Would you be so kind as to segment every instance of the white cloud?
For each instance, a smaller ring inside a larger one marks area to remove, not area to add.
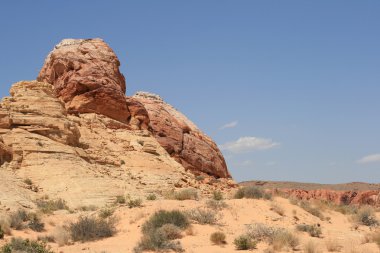
[[[235,153],[242,153],[255,150],[264,150],[273,148],[281,144],[274,142],[270,139],[267,139],[255,137],[242,137],[237,140],[232,142],[225,143],[219,147],[223,150],[226,150]]]
[[[364,164],[369,163],[380,162],[380,154],[371,154],[373,155],[369,155],[364,157],[357,161],[359,163]]]
[[[221,130],[229,128],[233,128],[237,126],[238,125],[238,121],[234,121],[229,123],[228,123],[219,128]]]

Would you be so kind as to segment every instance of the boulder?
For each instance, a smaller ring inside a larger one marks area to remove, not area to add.
[[[96,113],[104,115],[116,120],[126,123],[128,122],[130,115],[125,99],[126,86],[124,77],[119,70],[120,63],[117,57],[111,48],[102,39],[65,39],[59,43],[47,57],[43,66],[37,78],[38,81],[45,82],[53,85],[58,97],[64,101],[67,109],[70,113]]]

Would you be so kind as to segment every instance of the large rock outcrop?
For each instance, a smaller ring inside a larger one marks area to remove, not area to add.
[[[111,48],[102,39],[65,39],[55,46],[46,59],[44,65],[39,74],[37,80],[54,85],[55,90],[57,94],[64,102],[68,111],[74,113],[98,113],[125,123],[128,122],[130,115],[125,99],[126,86],[124,77],[119,70],[120,63],[117,57]]]
[[[147,93],[139,93],[131,98],[124,95],[126,90],[124,77],[120,72],[118,59],[112,50],[106,43],[99,39],[80,40],[66,39],[59,43],[48,56],[42,69],[37,79],[52,84],[59,98],[63,100],[69,113],[75,114],[80,113],[97,113],[118,121],[108,121],[108,126],[113,129],[148,130],[152,132],[154,136],[167,152],[186,168],[196,174],[204,173],[219,178],[230,178],[224,158],[217,146],[210,138],[203,133],[189,120],[185,116],[163,101],[158,96]]]
[[[132,97],[142,103],[148,112],[150,120],[150,124],[153,133],[158,141],[167,151],[171,155],[187,169],[195,173],[203,173],[222,178],[226,178],[230,177],[225,161],[222,154],[215,143],[207,136],[203,133],[185,116],[170,105],[166,103],[157,95],[145,92],[139,92]]]

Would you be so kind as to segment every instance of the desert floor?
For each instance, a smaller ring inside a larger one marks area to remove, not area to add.
[[[363,226],[356,226],[349,215],[345,215],[331,210],[320,208],[324,216],[330,218],[323,221],[307,212],[298,206],[291,204],[289,200],[281,197],[276,197],[271,200],[241,199],[233,199],[225,200],[227,207],[218,212],[218,221],[216,225],[206,225],[192,224],[192,231],[183,232],[183,238],[179,240],[187,253],[212,253],[235,252],[234,238],[246,232],[246,225],[256,223],[263,223],[270,226],[286,228],[296,234],[300,240],[300,244],[295,251],[303,252],[304,245],[310,241],[314,241],[321,252],[328,252],[326,248],[326,242],[336,241],[343,247],[339,252],[356,253],[369,253],[380,252],[377,245],[366,241],[366,235],[370,232],[370,228]],[[85,253],[99,253],[103,252],[112,253],[119,253],[132,252],[141,237],[141,225],[155,212],[160,209],[169,210],[177,209],[182,210],[187,210],[195,208],[201,208],[206,206],[206,198],[198,201],[194,200],[179,201],[175,200],[166,200],[144,201],[142,207],[132,208],[125,206],[118,206],[114,213],[118,220],[117,227],[118,233],[113,237],[96,241],[83,243],[76,243],[60,247],[55,243],[48,243],[55,252],[74,253],[78,252]],[[38,233],[28,229],[20,231],[12,230],[12,234],[0,242],[2,244],[13,236],[25,238],[35,239],[39,236],[52,235],[62,226],[66,225],[75,220],[82,215],[97,215],[99,211],[91,211],[71,213],[65,210],[61,210],[49,215],[42,216],[46,231]],[[294,225],[303,223],[308,224],[320,224],[322,231],[321,238],[310,237],[306,232],[297,232]],[[221,231],[225,233],[227,238],[227,244],[221,246],[213,245],[210,240],[210,234],[216,231]],[[283,217],[270,209],[274,203],[282,207],[285,212]],[[261,242],[253,252],[263,252],[270,247],[267,243]],[[280,252],[293,252],[293,249],[284,249]]]

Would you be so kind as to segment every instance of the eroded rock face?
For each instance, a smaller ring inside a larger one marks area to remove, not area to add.
[[[203,133],[188,119],[174,108],[165,102],[157,95],[145,92],[139,92],[132,97],[143,104],[149,115],[151,128],[154,135],[158,141],[167,151],[167,152],[186,168],[196,174],[203,173],[222,178],[229,178],[230,176],[223,156],[215,143],[207,136]]]
[[[350,204],[361,205],[365,205],[380,206],[380,191],[376,190],[368,191],[338,191],[321,189],[319,190],[311,190],[289,189],[282,189],[278,191],[288,194],[286,195],[291,196],[304,200],[320,200],[332,202],[339,205],[343,204],[347,205]]]
[[[68,111],[72,113],[96,113],[101,114],[122,122],[127,123],[130,115],[125,99],[126,86],[124,77],[119,70],[120,63],[117,57],[111,48],[102,39],[65,39],[58,44],[46,59],[44,65],[39,74],[37,80],[49,83],[53,85],[58,96],[63,100]]]
[[[74,146],[78,145],[80,135],[76,126],[66,118],[66,111],[62,103],[55,95],[51,85],[46,83],[34,81],[24,81],[14,84],[10,90],[11,97],[6,97],[1,100],[0,105],[1,110],[0,117],[0,127],[3,132],[18,128],[23,129],[29,132],[40,134],[60,143]]]
[[[12,152],[11,148],[4,144],[2,137],[0,137],[0,166],[5,162],[9,162],[11,161],[13,156],[13,152]]]

